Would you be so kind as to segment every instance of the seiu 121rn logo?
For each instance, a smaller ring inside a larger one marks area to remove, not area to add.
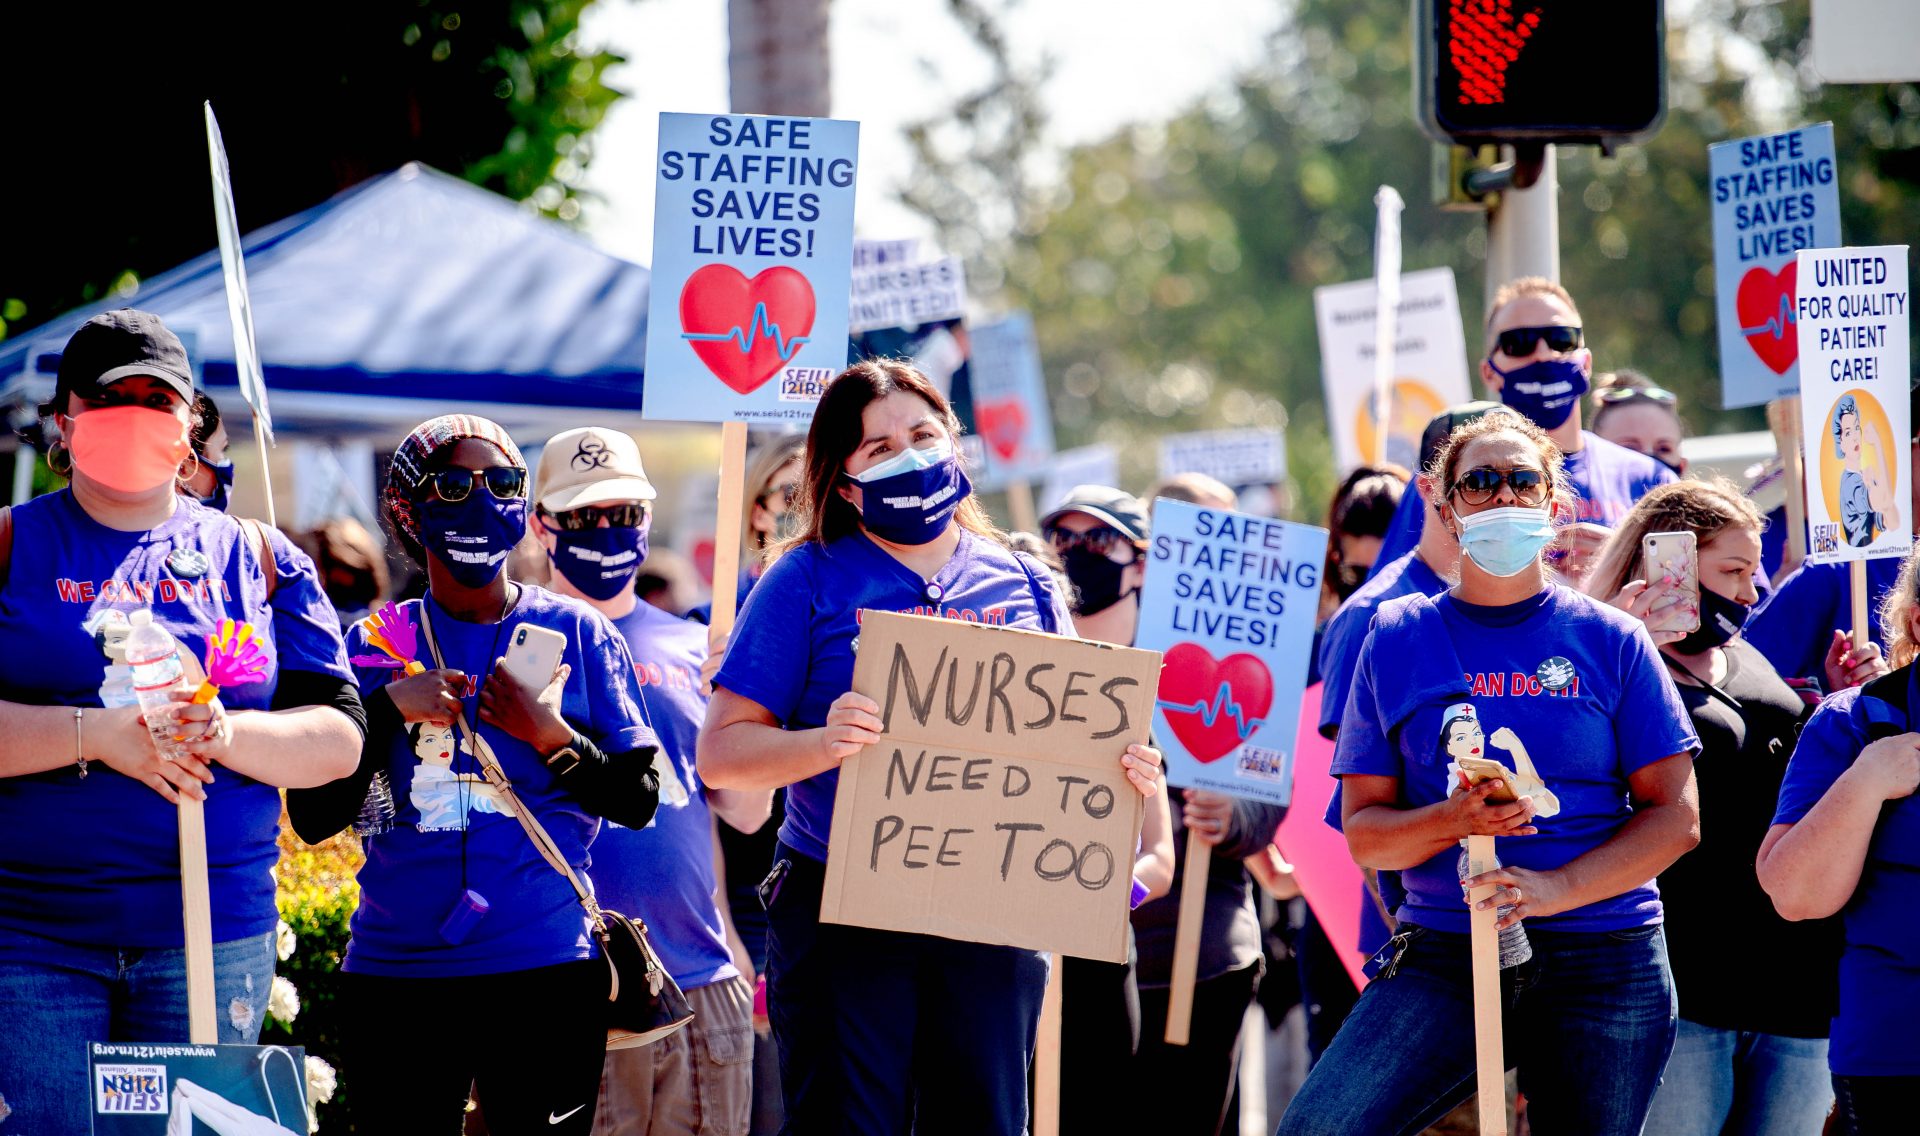
[[[166,1068],[160,1065],[100,1065],[95,1068],[96,1088],[96,1111],[100,1113],[127,1114],[163,1114],[167,1112]]]

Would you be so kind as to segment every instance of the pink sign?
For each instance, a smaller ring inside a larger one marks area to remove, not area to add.
[[[1367,986],[1358,940],[1363,881],[1342,834],[1324,821],[1324,814],[1338,781],[1329,774],[1335,744],[1318,733],[1322,687],[1317,683],[1304,691],[1295,746],[1293,795],[1287,814],[1278,831],[1276,842],[1284,859],[1291,864],[1308,904],[1358,988]]]

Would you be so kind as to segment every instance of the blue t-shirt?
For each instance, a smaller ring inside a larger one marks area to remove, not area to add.
[[[1583,449],[1564,458],[1567,479],[1578,500],[1574,520],[1614,527],[1642,496],[1656,487],[1678,479],[1671,469],[1654,459],[1605,440],[1590,431],[1582,431]],[[1383,572],[1386,564],[1413,551],[1419,540],[1427,510],[1418,493],[1408,492],[1403,497],[1375,563],[1374,576]]]
[[[1847,563],[1803,563],[1751,613],[1741,634],[1761,653],[1782,677],[1816,677],[1824,681],[1823,662],[1835,630],[1851,630],[1850,568]],[[1870,636],[1885,652],[1886,642],[1880,623],[1880,603],[1896,582],[1902,562],[1898,556],[1867,560]]]
[[[1856,889],[1842,912],[1846,942],[1840,965],[1840,1000],[1831,1035],[1829,1061],[1832,1072],[1844,1076],[1920,1076],[1920,1048],[1913,1040],[1914,1023],[1920,1019],[1920,934],[1916,934],[1915,912],[1920,909],[1920,794],[1885,803],[1875,828]],[[1793,824],[1801,821],[1868,744],[1870,721],[1889,721],[1886,705],[1856,687],[1828,696],[1804,727],[1783,780],[1774,824]],[[1909,710],[1915,709],[1912,668],[1894,674],[1908,682]],[[1904,732],[1909,723],[1896,713],[1891,717],[1897,732]]]
[[[963,530],[954,555],[930,582],[922,579],[860,532],[838,539],[829,545],[805,544],[785,554],[761,577],[741,615],[715,683],[759,704],[791,731],[821,727],[834,700],[851,688],[861,609],[939,616],[990,625],[1054,631],[1070,629],[1070,619],[1046,572],[1005,547]],[[779,840],[805,856],[825,861],[838,772],[836,767],[790,786]]]
[[[181,497],[171,518],[148,532],[123,532],[100,525],[64,489],[13,507],[11,565],[0,593],[0,640],[15,646],[0,655],[0,698],[24,704],[94,707],[136,704],[124,655],[128,611],[145,608],[204,664],[207,637],[226,618],[250,622],[267,644],[269,671],[263,682],[221,690],[222,705],[234,710],[267,709],[279,674],[291,670],[349,677],[336,618],[308,557],[277,532],[270,533],[277,583],[269,604],[256,538],[235,519]],[[179,948],[183,943],[177,808],[148,786],[96,763],[83,781],[73,766],[0,781],[0,926],[76,943],[132,948]],[[214,940],[224,942],[267,933],[276,923],[272,878],[281,806],[278,791],[222,766],[207,789],[206,824]]]
[[[649,826],[636,830],[607,821],[593,845],[591,875],[598,900],[605,908],[644,918],[663,965],[683,988],[694,988],[737,976],[717,902],[710,812],[695,770],[695,744],[708,705],[699,671],[708,654],[706,628],[642,602],[615,624],[631,650],[643,705],[662,746],[654,762],[661,771],[661,801]]]
[[[1405,597],[1382,606],[1362,654],[1336,744],[1332,773],[1396,777],[1408,808],[1440,803],[1458,779],[1449,765],[1465,756],[1497,760],[1511,773],[1510,784],[1535,798],[1537,835],[1497,839],[1495,851],[1503,864],[1537,870],[1557,869],[1610,839],[1632,816],[1628,777],[1643,766],[1699,748],[1690,720],[1640,621],[1564,586],[1556,585],[1519,604],[1498,608],[1474,607],[1451,598]],[[1398,918],[1438,930],[1467,933],[1469,914],[1459,882],[1459,850],[1451,848],[1400,875],[1409,894]],[[1661,921],[1658,893],[1652,880],[1623,894],[1530,923],[1570,932],[1623,930]],[[1431,608],[1422,619],[1415,604]]]
[[[366,861],[358,875],[362,893],[342,969],[357,973],[392,976],[455,977],[516,971],[593,957],[586,918],[569,883],[542,858],[505,803],[486,783],[457,726],[442,729],[418,722],[387,739],[370,738],[369,754],[382,752],[396,811],[393,829],[365,839]],[[444,664],[470,676],[464,706],[468,722],[487,740],[511,784],[577,872],[584,873],[600,820],[586,812],[530,745],[478,719],[478,695],[515,626],[523,622],[562,633],[567,641],[561,660],[572,668],[562,693],[561,716],[609,754],[629,751],[652,742],[640,705],[639,685],[627,644],[607,619],[583,602],[523,584],[515,607],[498,623],[468,623],[453,618],[429,596],[400,605],[418,631],[422,663],[433,664],[420,621],[430,617]],[[458,943],[442,938],[442,928],[468,888],[482,895],[491,908]],[[398,671],[355,667],[364,697],[373,700]],[[374,654],[357,624],[347,638],[352,654]]]
[[[1340,722],[1360,653],[1377,608],[1385,602],[1408,594],[1439,595],[1449,586],[1413,552],[1381,567],[1339,607],[1327,624],[1319,646],[1319,669],[1323,686],[1319,728],[1322,736],[1333,737]]]

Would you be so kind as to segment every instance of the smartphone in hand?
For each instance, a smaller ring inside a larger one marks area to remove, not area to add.
[[[544,690],[551,681],[561,662],[566,644],[566,637],[560,632],[523,622],[515,627],[510,635],[502,669],[513,675],[516,681],[536,692]]]
[[[1700,627],[1700,591],[1696,534],[1690,531],[1647,533],[1642,540],[1642,577],[1647,580],[1650,590],[1665,588],[1682,597],[1680,602],[1662,610],[1658,616],[1648,621],[1651,628],[1657,618],[1658,630],[1690,633]]]

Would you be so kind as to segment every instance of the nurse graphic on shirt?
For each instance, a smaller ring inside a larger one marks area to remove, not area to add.
[[[1623,612],[1549,581],[1541,555],[1568,509],[1559,451],[1536,425],[1513,416],[1488,415],[1453,431],[1432,468],[1439,522],[1455,535],[1463,552],[1456,585],[1442,596],[1408,595],[1381,605],[1365,642],[1338,734],[1332,772],[1341,779],[1342,827],[1358,864],[1399,871],[1408,896],[1396,912],[1400,931],[1379,956],[1380,969],[1290,1106],[1278,1129],[1281,1136],[1418,1132],[1465,1099],[1474,1086],[1473,1001],[1466,888],[1495,885],[1483,908],[1499,910],[1502,929],[1524,920],[1533,955],[1505,978],[1508,1054],[1516,1056],[1536,1131],[1638,1136],[1674,1039],[1675,1011],[1654,877],[1699,839],[1691,766],[1696,737],[1644,627]],[[1493,835],[1502,868],[1462,882],[1458,844],[1469,835]],[[1498,775],[1468,786],[1471,767],[1491,760]]]
[[[762,890],[769,898],[768,986],[790,1131],[904,1134],[915,1128],[987,1136],[1019,1136],[1027,1129],[1027,1074],[1049,962],[1042,952],[819,922],[818,914],[839,764],[880,739],[879,705],[850,690],[861,609],[897,611],[1069,634],[1071,622],[1046,570],[1011,551],[975,499],[957,451],[958,422],[941,394],[913,367],[895,359],[856,363],[832,381],[817,408],[808,437],[800,507],[807,521],[751,593],[721,668],[697,750],[699,777],[711,789],[789,788],[776,863]],[[1161,791],[1159,752],[1136,744],[1121,759],[1131,784],[1145,797]]]
[[[281,537],[206,508],[175,491],[191,470],[192,378],[180,340],[150,313],[122,309],[91,318],[66,344],[47,414],[57,439],[47,462],[70,486],[6,510],[0,548],[0,773],[0,1078],[0,1092],[12,1112],[0,1131],[78,1133],[88,1131],[87,1041],[186,1042],[188,1034],[177,801],[182,794],[204,800],[218,1042],[257,1042],[274,966],[274,883],[280,788],[319,784],[355,768],[362,718],[334,615],[308,558]],[[177,704],[168,714],[187,756],[168,762],[155,750],[133,692],[124,647],[136,617],[148,615],[178,641],[189,674],[200,670],[207,637],[227,618],[251,623],[271,663],[262,681],[226,688],[212,705]]]

